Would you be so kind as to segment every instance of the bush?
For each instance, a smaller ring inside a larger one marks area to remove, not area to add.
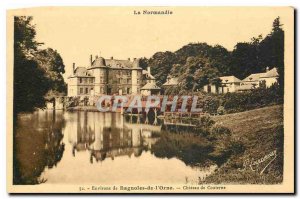
[[[229,128],[222,126],[218,126],[220,125],[212,127],[211,132],[210,130],[211,137],[217,139],[221,137],[231,136],[231,132]]]
[[[229,150],[231,151],[231,154],[236,155],[243,153],[245,151],[245,147],[242,143],[242,142],[234,140],[230,142]]]
[[[210,96],[206,98],[203,104],[204,106],[203,105],[203,110],[204,112],[208,112],[209,114],[213,114],[213,115],[217,113],[217,110],[220,105],[220,101],[217,97],[211,96]]]
[[[223,106],[219,106],[217,110],[217,114],[220,115],[224,115],[225,113],[225,108]]]
[[[275,104],[279,104],[283,103],[283,97],[276,86],[272,86],[272,87],[267,89],[263,89],[261,88],[242,93],[227,93],[223,96],[223,100],[222,105],[225,109],[227,113],[232,113],[244,111],[262,107]]]
[[[211,133],[209,132],[212,125],[214,125],[215,121],[210,118],[212,117],[208,116],[202,116],[200,119],[195,121],[194,124],[197,126],[195,127],[194,128],[192,132],[194,133],[194,134],[206,137],[207,136]]]

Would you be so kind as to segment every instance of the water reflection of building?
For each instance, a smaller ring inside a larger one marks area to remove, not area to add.
[[[72,151],[74,156],[76,151],[82,151],[87,149],[90,144],[94,142],[95,138],[94,132],[90,125],[89,126],[88,121],[87,112],[78,112],[69,120],[71,120],[69,128],[69,132],[68,137],[69,135],[69,142],[73,143],[73,147]]]
[[[67,128],[66,126],[69,135],[68,138],[73,147],[72,152],[75,157],[77,152],[89,150],[90,152],[90,160],[92,164],[95,161],[102,161],[107,158],[113,159],[118,156],[126,156],[130,157],[133,155],[137,157],[141,155],[144,150],[151,146],[150,142],[151,138],[151,125],[131,124],[126,122],[121,114],[117,113],[82,112],[75,113],[69,113],[69,120]],[[157,130],[157,125],[152,127]]]

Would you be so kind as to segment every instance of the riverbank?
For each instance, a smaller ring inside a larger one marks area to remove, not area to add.
[[[233,138],[240,141],[245,147],[245,152],[240,155],[234,155],[214,173],[206,178],[206,180],[202,183],[211,184],[272,184],[281,183],[283,178],[283,105],[276,105],[274,106],[266,107],[243,112],[212,117],[213,120],[231,130]],[[256,161],[261,159],[260,164]],[[253,162],[252,169],[249,167]]]

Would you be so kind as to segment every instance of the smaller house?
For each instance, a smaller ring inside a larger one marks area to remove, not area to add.
[[[258,73],[252,74],[245,78],[242,82],[241,86],[239,90],[242,91],[258,88],[260,87],[267,88],[271,87],[273,84],[277,83],[278,76],[277,68],[273,67],[275,68],[271,69],[270,71],[268,66],[265,73]]]
[[[142,95],[144,96],[155,95],[159,95],[161,90],[161,88],[156,85],[156,81],[154,76],[151,73],[150,67],[147,67],[147,70],[143,70],[142,73],[143,77],[144,75],[144,80],[143,84],[145,84],[140,90]]]
[[[273,69],[269,70],[269,68],[267,68],[267,72],[263,74],[260,78],[261,84],[267,88],[268,88],[275,84],[276,83],[277,83],[279,75],[277,70],[278,69],[274,67]]]
[[[237,91],[242,81],[234,76],[221,76],[223,77],[219,77],[221,81],[219,86],[215,84],[209,84],[204,86],[203,89],[205,92],[212,93],[220,93],[235,92]]]
[[[163,85],[164,88],[168,88],[173,86],[177,86],[178,84],[178,78],[177,77],[173,77],[169,76],[168,75],[167,80]]]
[[[149,82],[141,88],[141,94],[145,96],[154,95],[159,95],[160,93],[161,88],[157,86],[155,82]]]
[[[221,82],[219,86],[214,84],[209,84],[204,86],[203,89],[205,92],[212,93],[220,93],[237,92],[241,92],[246,91],[257,88],[268,88],[270,87],[278,81],[278,73],[277,68],[273,67],[270,71],[268,66],[265,73],[258,73],[250,74],[249,76],[242,80],[239,79],[234,76],[224,76],[220,77]]]
[[[260,85],[261,78],[264,74],[265,76],[265,73],[254,73],[256,74],[252,74],[247,77],[244,79],[243,80],[242,84],[240,85],[248,85],[249,88],[252,89],[258,88]]]

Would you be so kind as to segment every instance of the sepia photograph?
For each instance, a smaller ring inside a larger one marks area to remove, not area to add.
[[[294,8],[290,7],[37,7],[7,10],[7,149],[7,192],[12,193],[294,193],[294,163]]]

